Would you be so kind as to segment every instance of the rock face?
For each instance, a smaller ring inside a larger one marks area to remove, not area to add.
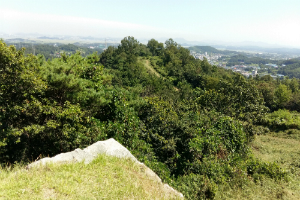
[[[27,166],[28,169],[38,166],[47,164],[48,163],[62,163],[79,162],[83,162],[87,164],[94,160],[99,154],[104,154],[121,158],[128,158],[132,160],[139,165],[143,172],[150,178],[162,184],[164,189],[166,193],[174,194],[179,197],[184,198],[182,194],[175,190],[167,184],[163,184],[161,180],[152,170],[142,163],[137,160],[125,147],[112,138],[104,141],[99,141],[93,144],[82,150],[78,148],[73,151],[66,153],[62,153],[55,156],[51,158],[47,157],[32,163]]]
[[[129,158],[136,162],[138,162],[136,158],[122,145],[112,138],[104,141],[99,141],[91,145],[84,149],[83,150],[78,148],[73,151],[66,153],[62,153],[55,156],[51,158],[47,157],[32,163],[27,167],[30,168],[39,165],[45,165],[45,164],[50,162],[59,163],[76,162],[80,162],[84,161],[85,164],[88,164],[98,156],[98,154],[104,154],[121,158]]]

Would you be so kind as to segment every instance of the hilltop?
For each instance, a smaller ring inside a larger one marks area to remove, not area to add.
[[[264,159],[253,149],[258,148],[259,153],[262,148],[254,144],[260,136],[289,137],[296,141],[300,133],[299,116],[300,106],[299,102],[300,88],[299,79],[274,79],[269,76],[248,78],[229,70],[209,64],[206,59],[200,60],[193,57],[188,49],[181,47],[171,38],[163,44],[151,38],[145,46],[132,37],[125,37],[118,47],[110,46],[102,53],[98,52],[83,56],[78,51],[73,54],[61,53],[60,57],[46,60],[43,55],[26,54],[24,49],[18,50],[13,46],[7,46],[4,42],[0,41],[0,159],[3,166],[29,162],[47,156],[52,156],[79,148],[83,149],[98,141],[113,138],[127,148],[139,161],[144,163],[166,183],[183,194],[186,199],[243,198],[256,195],[257,191],[264,191],[262,198],[276,198],[291,197],[290,193],[280,190],[278,195],[268,188],[288,187],[296,195],[299,170],[297,162],[286,165],[271,159]],[[289,187],[289,180],[293,180],[295,187]]]

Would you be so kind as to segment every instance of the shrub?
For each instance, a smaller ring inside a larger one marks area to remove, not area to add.
[[[257,181],[261,179],[265,176],[276,180],[282,180],[282,179],[286,180],[288,176],[287,177],[288,173],[283,170],[278,164],[274,163],[269,163],[260,161],[254,158],[251,158],[246,162],[247,166],[247,173],[253,177],[255,181]]]
[[[296,112],[291,112],[287,110],[279,110],[277,111],[276,111],[267,115],[263,121],[263,124],[268,126],[272,128],[273,130],[277,130],[296,129],[300,129],[300,115]]]
[[[178,178],[174,184],[172,184],[177,190],[181,191],[186,199],[192,199],[190,200],[199,199],[214,199],[218,187],[217,186],[214,182],[203,175],[195,174],[189,174]]]

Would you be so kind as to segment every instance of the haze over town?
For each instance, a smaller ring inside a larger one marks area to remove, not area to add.
[[[207,1],[203,0],[169,1],[170,0],[160,1],[156,0],[150,1],[139,1],[135,0],[123,1],[119,0],[107,1],[90,0],[86,1],[55,0],[51,1],[43,1],[31,0],[25,1],[17,0],[1,1],[0,16],[0,38],[6,38],[21,35],[35,35],[57,36],[61,35],[78,36],[87,36],[103,38],[122,38],[126,36],[133,36],[139,40],[174,38],[183,41],[196,41],[211,45],[215,44],[222,45],[252,45],[272,47],[289,47],[300,48],[300,12],[300,2],[296,0],[281,1],[277,0],[266,0],[262,1],[254,0],[230,0],[226,1],[216,0]]]

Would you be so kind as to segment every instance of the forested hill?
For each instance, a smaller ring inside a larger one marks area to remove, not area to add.
[[[231,198],[237,190],[242,191],[250,185],[261,186],[263,179],[275,184],[279,181],[285,182],[290,176],[278,163],[264,162],[256,158],[249,147],[256,135],[265,134],[278,129],[298,134],[300,126],[296,118],[300,107],[299,79],[274,80],[269,76],[246,79],[244,76],[225,69],[210,65],[206,59],[202,61],[194,58],[188,49],[182,47],[170,38],[164,44],[152,39],[145,45],[140,43],[132,37],[125,37],[118,47],[108,47],[101,55],[95,52],[85,57],[78,52],[70,55],[62,53],[61,57],[47,60],[41,55],[24,54],[24,49],[18,50],[0,40],[0,162],[4,165],[22,162],[29,162],[38,158],[85,147],[97,141],[114,138],[130,150],[135,157],[155,171],[163,180],[184,194],[187,199],[196,199]],[[279,109],[288,109],[283,112]]]
[[[278,62],[273,60],[267,59],[266,59],[258,57],[248,57],[244,55],[240,54],[232,56],[232,57],[229,59],[227,64],[230,66],[234,65],[238,65],[242,63],[247,64],[262,64],[264,65],[270,63],[276,63]]]
[[[95,48],[93,49],[89,48],[72,44],[45,44],[22,43],[8,43],[8,45],[12,45],[16,46],[17,49],[21,49],[23,46],[25,49],[25,55],[29,54],[33,54],[37,55],[40,54],[44,56],[46,60],[59,57],[61,53],[65,53],[69,55],[72,54],[76,53],[77,51],[81,53],[81,55],[86,56],[91,54],[96,51],[100,53],[103,51],[101,48]]]
[[[213,47],[209,46],[195,46],[187,48],[192,51],[195,51],[196,53],[200,53],[204,54],[205,52],[210,53],[215,53],[227,55],[229,54],[238,53],[234,51],[224,50],[219,50]]]
[[[279,69],[278,72],[284,75],[288,76],[292,78],[294,77],[296,78],[300,78],[300,58],[294,58],[296,59],[285,60],[287,61],[283,61],[279,64],[285,65]]]

